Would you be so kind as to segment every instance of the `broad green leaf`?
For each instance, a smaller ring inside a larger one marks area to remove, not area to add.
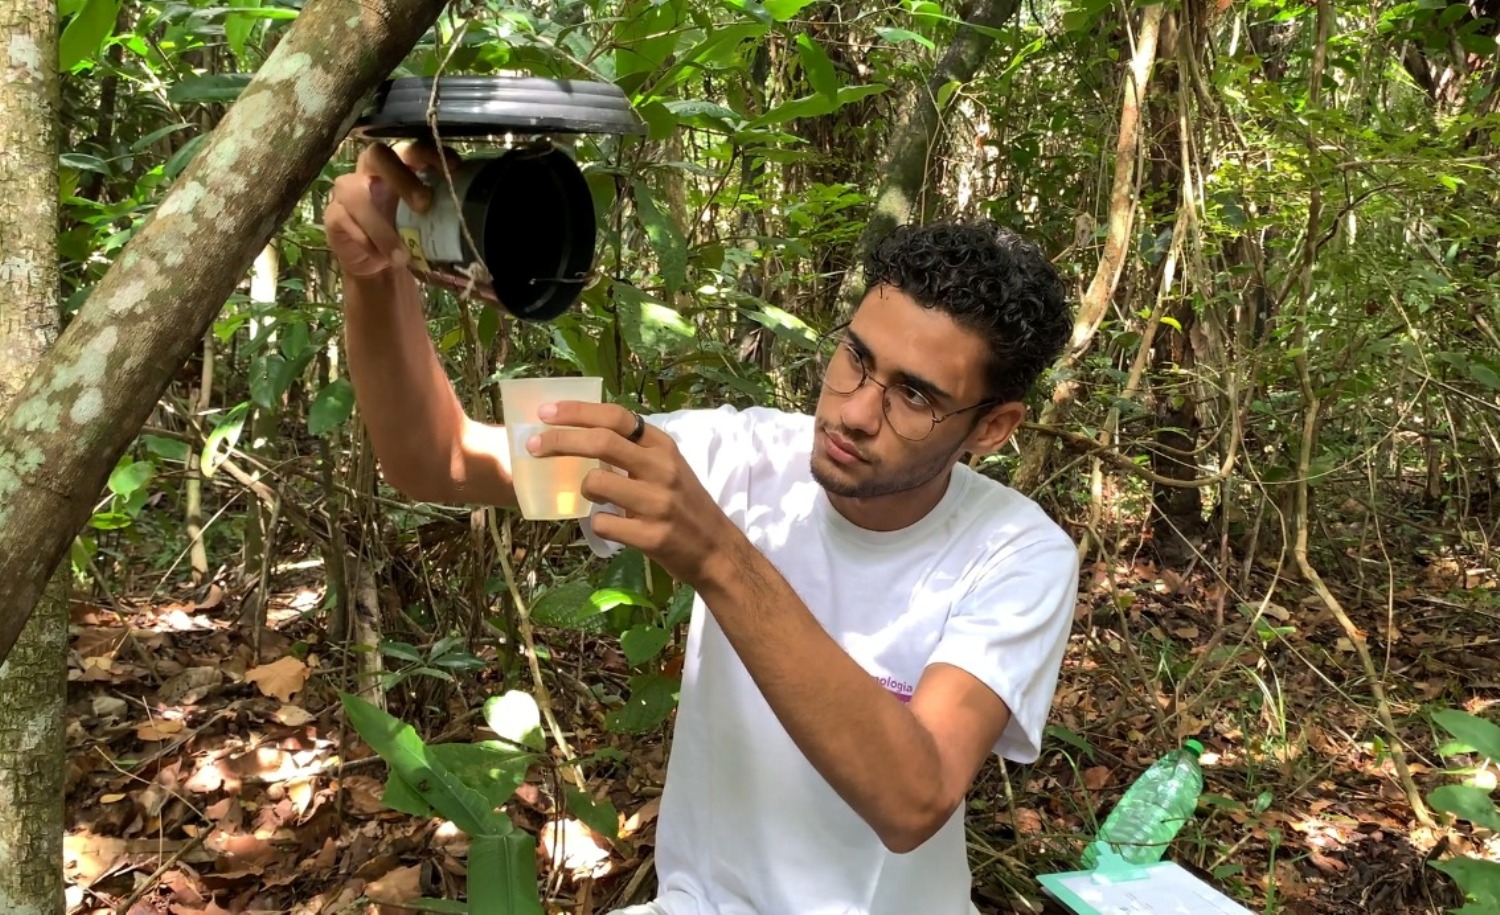
[[[820,44],[806,33],[797,36],[796,41],[799,59],[808,82],[817,93],[836,102],[839,83],[833,64]]]
[[[1500,832],[1500,814],[1488,792],[1475,787],[1464,785],[1446,785],[1433,790],[1428,796],[1428,801],[1434,809],[1450,814],[1491,830]]]
[[[695,600],[695,591],[691,586],[680,583],[669,602],[666,612],[664,624],[669,629],[689,620]]]
[[[1432,863],[1433,867],[1451,877],[1469,900],[1477,903],[1478,907],[1467,906],[1456,911],[1453,915],[1491,915],[1500,910],[1500,863],[1472,858],[1458,857]]]
[[[580,579],[565,583],[546,592],[530,607],[531,620],[540,625],[578,631],[600,631],[604,628],[602,614],[589,600],[595,588],[588,582]]]
[[[663,106],[680,120],[705,119],[718,122],[717,126],[733,130],[745,121],[744,117],[739,113],[723,105],[699,99],[670,101]]]
[[[609,712],[606,718],[606,726],[611,732],[642,733],[655,729],[666,719],[676,705],[679,685],[675,680],[655,675],[639,675],[630,680],[630,697],[624,707]]]
[[[205,477],[212,477],[220,463],[231,454],[241,435],[250,404],[243,402],[231,409],[215,427],[206,440],[200,456],[200,469]]]
[[[1484,364],[1477,361],[1471,361],[1468,366],[1471,377],[1492,390],[1500,390],[1500,375],[1495,370]]]
[[[58,65],[61,72],[70,72],[78,63],[95,58],[104,42],[112,35],[122,0],[87,0],[77,14],[64,28],[59,39],[58,51],[59,57]]]
[[[878,27],[874,30],[882,39],[889,43],[894,44],[913,42],[921,45],[929,50],[933,50],[935,46],[932,40],[918,33],[907,29],[886,27]]]
[[[955,92],[963,86],[963,83],[957,80],[949,80],[940,87],[936,95],[935,100],[936,107],[940,110],[945,109]]]
[[[783,22],[792,18],[814,2],[814,0],[765,0],[763,7],[776,21]]]
[[[529,767],[538,755],[491,741],[473,744],[456,743],[436,744],[429,747],[434,757],[465,784],[481,794],[493,809],[509,801],[517,788],[524,780]]]
[[[485,702],[484,713],[487,726],[498,735],[511,743],[530,747],[540,752],[545,748],[540,711],[535,699],[528,693],[518,690],[512,690],[500,696],[492,697]]]
[[[435,758],[413,728],[357,696],[341,692],[341,700],[350,724],[401,780],[439,814],[473,837],[490,834],[498,828],[497,817],[483,795],[464,784]]]
[[[671,639],[670,633],[662,628],[651,626],[640,626],[625,632],[620,638],[621,647],[630,666],[637,666],[657,656]]]
[[[1500,762],[1500,726],[1487,720],[1456,709],[1440,709],[1432,713],[1433,720],[1455,738],[1489,759]]]
[[[882,84],[868,84],[856,86],[848,86],[838,89],[836,101],[822,95],[815,95],[798,98],[782,103],[751,122],[747,127],[757,129],[780,124],[800,118],[818,116],[830,113],[838,108],[857,100],[886,91],[887,87]]]
[[[642,180],[636,179],[632,182],[637,216],[657,256],[664,287],[663,292],[670,299],[685,284],[687,260],[686,244],[681,233],[670,216],[659,208],[648,186]]]
[[[311,435],[320,437],[341,426],[350,418],[354,404],[354,392],[351,384],[344,377],[333,381],[318,392],[309,408],[308,430]]]
[[[151,453],[158,457],[166,460],[186,463],[191,453],[191,449],[188,443],[180,440],[147,434],[141,436],[141,441]]]
[[[619,813],[609,800],[596,800],[590,795],[571,786],[567,786],[566,793],[568,813],[585,824],[595,832],[612,841],[619,839]]]
[[[189,77],[173,84],[167,88],[167,98],[175,104],[230,102],[236,100],[253,76],[248,73],[222,73]]]
[[[590,602],[598,612],[604,613],[621,606],[634,606],[650,608],[654,608],[655,604],[651,601],[650,597],[639,591],[620,588],[601,588],[592,592],[589,598]]]
[[[543,915],[537,883],[535,838],[523,832],[514,831],[504,836],[474,836],[468,855],[468,906],[473,915]]]
[[[121,496],[128,496],[134,493],[147,483],[155,473],[155,465],[149,461],[141,461],[117,466],[108,479],[107,486],[112,493]]]
[[[97,156],[78,153],[62,153],[59,157],[60,166],[76,169],[83,171],[90,171],[109,176],[111,172],[107,162]]]

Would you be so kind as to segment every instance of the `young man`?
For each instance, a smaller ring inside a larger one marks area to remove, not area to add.
[[[559,403],[542,417],[559,426],[530,440],[533,454],[594,456],[610,466],[587,477],[583,494],[602,507],[584,527],[597,552],[623,544],[639,548],[697,591],[657,840],[658,898],[630,911],[648,915],[961,915],[972,911],[962,812],[966,792],[990,752],[1021,762],[1035,760],[1059,670],[1076,594],[1077,558],[1071,540],[1030,500],[967,469],[961,457],[996,451],[1022,421],[1024,394],[1062,348],[1072,325],[1059,279],[1035,247],[992,225],[898,229],[866,259],[867,292],[828,366],[814,416],[724,408],[641,418],[614,404]],[[433,164],[420,146],[398,155],[377,145],[336,185],[326,218],[329,240],[345,271],[349,371],[387,481],[420,500],[513,505],[504,432],[466,417],[426,336],[418,290],[391,222],[397,194],[421,208],[429,197],[413,171]]]

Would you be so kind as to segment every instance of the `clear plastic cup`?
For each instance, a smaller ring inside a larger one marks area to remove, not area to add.
[[[509,445],[513,483],[521,513],[527,520],[558,520],[587,517],[593,505],[580,494],[582,481],[589,471],[599,466],[598,460],[570,456],[538,458],[526,451],[526,442],[533,436],[549,428],[560,428],[538,421],[537,410],[544,403],[563,401],[601,402],[602,377],[560,377],[551,378],[505,379],[500,381],[504,419]]]

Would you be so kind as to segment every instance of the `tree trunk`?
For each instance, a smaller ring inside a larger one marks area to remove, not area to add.
[[[1136,38],[1136,45],[1125,77],[1110,201],[1108,228],[1100,262],[1077,310],[1072,338],[1060,364],[1063,369],[1071,368],[1089,350],[1094,336],[1107,311],[1125,264],[1136,210],[1142,110],[1156,58],[1158,31],[1164,14],[1164,4],[1146,6]],[[1043,479],[1053,444],[1051,436],[1036,436],[1026,448],[1012,485],[1023,493],[1033,491]],[[1048,427],[1062,423],[1071,404],[1071,385],[1060,385],[1039,420]]]
[[[926,84],[909,97],[890,141],[887,153],[879,168],[880,183],[872,210],[851,266],[845,274],[838,297],[840,309],[847,313],[857,305],[861,290],[860,267],[864,254],[880,239],[911,218],[918,205],[928,178],[942,119],[936,100],[943,87],[953,81],[964,83],[973,78],[993,47],[995,38],[965,24],[961,28]],[[1017,11],[1019,0],[980,0],[965,14],[965,21],[991,30],[1000,27]]]
[[[0,648],[5,658],[74,534],[87,520],[95,495],[180,366],[197,345],[233,287],[340,143],[367,93],[396,66],[442,11],[444,0],[325,0],[308,5],[159,207],[129,243],[69,327],[0,419]]]
[[[58,334],[59,286],[57,250],[57,119],[58,101],[56,4],[49,0],[0,0],[0,59],[10,62],[0,73],[0,231],[0,409],[16,394]],[[67,638],[66,571],[46,591],[36,612],[21,630],[14,650],[0,668],[0,912],[22,915],[60,915],[64,908],[62,873],[64,725]]]

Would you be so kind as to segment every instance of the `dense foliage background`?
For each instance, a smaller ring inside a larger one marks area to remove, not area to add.
[[[1075,345],[1039,391],[1031,425],[983,470],[1030,493],[1079,537],[1086,560],[1077,623],[1042,761],[986,770],[969,808],[978,897],[988,911],[1028,911],[1037,872],[1070,868],[1097,815],[1150,759],[1191,735],[1208,742],[1209,796],[1176,852],[1256,910],[1307,912],[1435,911],[1462,903],[1444,868],[1476,895],[1467,912],[1500,903],[1493,834],[1494,736],[1477,719],[1429,717],[1435,709],[1482,713],[1500,692],[1493,632],[1500,410],[1495,9],[1489,0],[1396,2],[1005,0],[835,4],[797,0],[455,2],[398,75],[517,73],[614,82],[650,127],[647,138],[582,138],[574,147],[599,209],[600,258],[580,307],[551,325],[523,324],[434,291],[430,331],[475,416],[498,418],[498,377],[534,373],[602,374],[609,397],[649,411],[718,403],[809,405],[828,333],[846,315],[871,219],[992,218],[1036,238],[1072,284],[1080,306]],[[661,786],[688,596],[638,555],[593,561],[572,526],[406,500],[381,484],[342,369],[338,280],[323,241],[320,214],[331,180],[351,166],[352,142],[278,232],[114,474],[72,556],[69,904],[86,911],[131,901],[173,911],[339,911],[341,906],[463,893],[467,842],[437,820],[393,814],[377,800],[385,771],[342,713],[337,692],[359,692],[436,744],[491,740],[507,726],[480,706],[514,689],[536,696],[547,752],[498,793],[523,833],[541,836],[543,896],[561,911],[601,911],[650,892],[651,803]],[[298,2],[62,0],[61,243],[66,323],[299,13]],[[926,122],[937,127],[913,171],[894,153]]]

